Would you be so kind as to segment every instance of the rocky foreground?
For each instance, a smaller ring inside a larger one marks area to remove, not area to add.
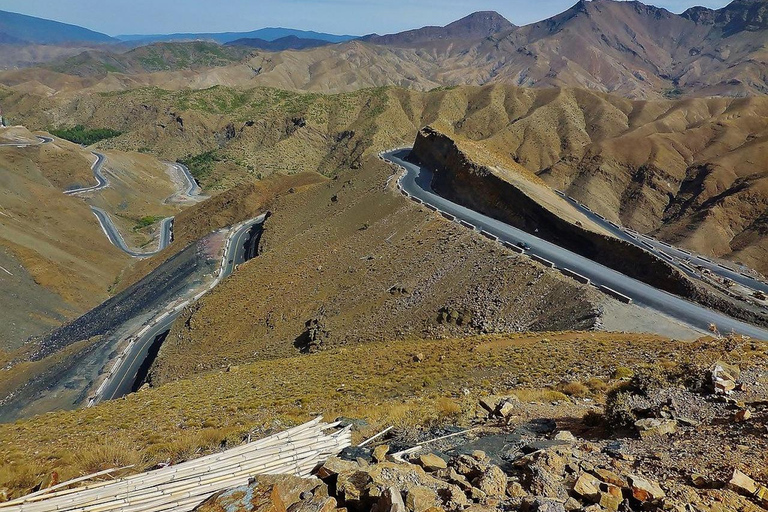
[[[444,428],[416,432],[396,431],[375,447],[353,447],[326,462],[310,480],[290,477],[256,477],[249,486],[217,494],[196,509],[202,511],[266,511],[315,512],[346,511],[410,512],[519,510],[552,512],[642,510],[702,511],[758,511],[768,509],[768,489],[753,478],[766,478],[765,462],[768,407],[764,374],[756,371],[741,372],[738,367],[718,360],[703,373],[691,368],[677,371],[676,377],[657,368],[639,372],[609,393],[603,415],[592,411],[583,418],[569,422],[531,416],[533,406],[514,397],[490,396],[479,400],[473,428]]]

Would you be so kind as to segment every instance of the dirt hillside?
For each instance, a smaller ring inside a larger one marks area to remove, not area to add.
[[[281,197],[273,206],[262,237],[261,255],[245,264],[176,323],[161,350],[150,377],[154,385],[229,365],[381,340],[469,333],[588,328],[596,325],[601,297],[595,292],[488,241],[408,201],[385,186],[392,169],[377,159],[370,159],[360,171],[345,171],[331,182]]]
[[[182,206],[163,202],[176,191],[165,164],[150,155],[108,150],[102,172],[110,184],[106,189],[69,197],[63,193],[66,189],[89,186],[96,183],[91,168],[96,158],[90,150],[58,138],[50,143],[43,144],[22,127],[12,127],[0,132],[8,140],[19,142],[22,135],[37,145],[26,147],[2,146],[0,153],[0,248],[7,272],[0,270],[0,278],[9,292],[1,295],[7,306],[0,331],[0,350],[16,349],[30,336],[41,334],[83,313],[108,298],[124,271],[136,262],[109,242],[89,205],[94,205],[106,210],[130,245],[150,251],[156,248],[157,220],[178,213]],[[153,222],[145,226],[140,221],[150,217]]]

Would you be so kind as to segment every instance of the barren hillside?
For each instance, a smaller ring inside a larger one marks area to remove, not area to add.
[[[30,336],[41,334],[86,311],[106,299],[120,281],[121,272],[135,262],[110,243],[89,206],[97,206],[107,211],[128,243],[142,250],[151,251],[156,248],[157,220],[180,212],[181,205],[164,202],[177,191],[166,165],[150,155],[109,151],[102,172],[109,182],[108,188],[75,196],[64,195],[66,189],[91,186],[95,181],[91,168],[96,158],[89,150],[61,139],[43,144],[21,126],[0,130],[4,141],[20,142],[22,137],[36,144],[28,147],[2,146],[0,152],[0,240],[6,271],[0,277],[8,287],[2,298],[5,303],[0,349],[16,348]]]
[[[407,201],[386,186],[391,168],[373,157],[364,163],[361,171],[343,171],[331,182],[281,197],[271,208],[273,214],[266,223],[260,256],[247,263],[178,321],[164,344],[150,377],[154,385],[233,364],[389,339],[468,333],[589,328],[598,324],[600,295],[522,257],[510,257],[510,252]]]
[[[270,174],[318,170],[330,175],[340,168],[357,168],[364,156],[386,148],[412,142],[420,128],[431,123],[474,143],[501,167],[519,164],[554,188],[564,189],[607,217],[642,232],[652,234],[705,254],[742,261],[762,272],[767,272],[765,225],[768,128],[768,101],[764,98],[722,98],[650,101],[635,101],[579,89],[529,89],[496,85],[442,89],[424,93],[394,88],[366,90],[338,95],[302,94],[259,88],[244,91],[222,87],[201,91],[170,92],[154,89],[92,95],[75,99],[42,97],[6,90],[2,94],[8,109],[30,126],[42,127],[65,122],[114,127],[126,134],[100,144],[105,147],[151,151],[168,160],[203,154],[199,177],[207,187],[220,190]]]
[[[12,276],[2,273],[3,301],[8,301],[3,310],[14,317],[3,317],[0,349],[16,348],[29,336],[43,332],[97,304],[108,296],[108,290],[129,258],[111,245],[89,208],[82,200],[64,195],[62,190],[74,183],[91,183],[90,168],[94,158],[89,153],[70,143],[58,142],[29,148],[0,147],[0,179],[4,185],[0,189],[0,242]],[[25,301],[14,301],[16,296],[26,297]]]

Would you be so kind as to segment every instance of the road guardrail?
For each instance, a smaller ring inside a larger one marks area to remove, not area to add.
[[[632,298],[629,297],[611,288],[604,285],[601,285],[597,288],[604,293],[618,300],[623,303],[628,304],[632,304]]]
[[[519,254],[523,254],[525,253],[524,249],[508,241],[505,241],[501,244],[505,247]]]
[[[555,264],[552,262],[544,258],[534,254],[531,254],[531,259],[538,262],[543,265],[550,268],[555,268]]]
[[[567,268],[563,268],[559,270],[568,277],[570,277],[583,284],[590,284],[590,279]]]

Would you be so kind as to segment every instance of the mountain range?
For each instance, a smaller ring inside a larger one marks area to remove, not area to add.
[[[292,35],[273,40],[267,40],[259,38],[245,38],[239,39],[226,43],[227,46],[239,46],[271,51],[302,50],[335,44],[327,40],[304,38]]]
[[[117,39],[128,42],[138,42],[143,43],[202,40],[214,41],[220,44],[225,44],[241,39],[261,39],[267,41],[273,41],[287,37],[294,37],[302,39],[309,39],[326,41],[330,43],[338,43],[348,41],[356,38],[356,36],[348,35],[337,35],[319,32],[275,27],[270,27],[246,32],[200,33],[155,34],[151,35],[138,34],[118,35]]]
[[[77,26],[6,11],[0,11],[0,44],[52,44],[75,43],[111,43],[118,41],[107,35]]]
[[[495,12],[478,12],[443,27],[430,27],[387,35],[372,35],[340,43],[351,37],[278,29],[263,29],[248,33],[172,35],[167,38],[208,38],[239,47],[251,47],[254,53],[237,58],[196,58],[194,43],[175,42],[181,53],[190,55],[170,66],[150,65],[81,66],[82,58],[59,60],[47,66],[60,73],[91,77],[105,77],[110,73],[131,73],[133,83],[155,84],[155,78],[137,75],[149,72],[187,69],[186,62],[229,68],[198,72],[193,82],[179,76],[178,87],[208,87],[218,84],[236,86],[264,85],[297,90],[336,92],[391,85],[427,90],[441,86],[474,85],[502,83],[528,87],[583,87],[633,98],[674,98],[683,95],[710,96],[716,95],[741,96],[768,93],[768,83],[765,71],[768,60],[768,0],[735,0],[723,9],[692,8],[679,14],[635,1],[581,0],[562,14],[519,28]],[[58,89],[61,78],[35,73],[34,82]],[[0,78],[0,82],[11,86],[30,81],[27,75]],[[122,61],[124,49],[108,51],[99,59]],[[176,76],[165,76],[163,87],[175,88]],[[111,79],[105,86],[112,90],[122,84]],[[2,37],[16,37],[11,32]]]

